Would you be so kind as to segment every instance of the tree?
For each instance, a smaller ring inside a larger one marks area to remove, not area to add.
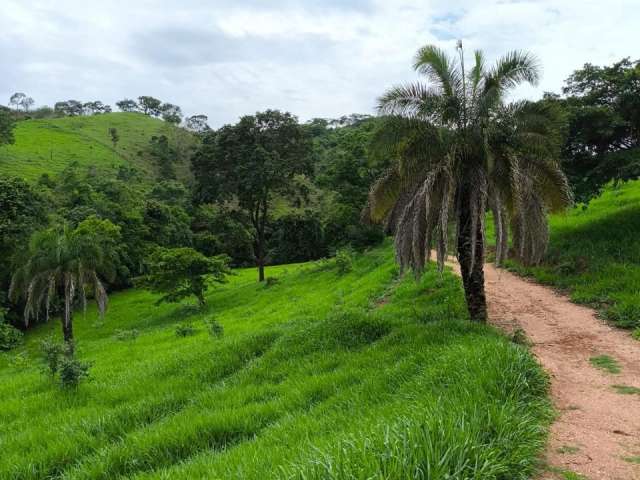
[[[116,105],[121,111],[126,112],[132,112],[137,111],[139,107],[138,105],[134,100],[130,99],[123,99],[123,100],[116,102]]]
[[[13,144],[15,140],[13,132],[15,125],[15,120],[9,109],[5,108],[7,107],[0,106],[0,146],[4,144]]]
[[[547,95],[545,101],[559,104],[566,110],[569,122],[568,136],[563,153],[563,165],[579,200],[586,201],[599,193],[604,185],[611,181],[624,181],[640,177],[640,61],[633,62],[626,58],[610,66],[601,67],[587,64],[581,69],[575,71],[567,80],[563,89],[564,97]]]
[[[27,98],[26,94],[21,92],[16,92],[11,96],[9,100],[9,104],[13,106],[16,110],[22,106],[22,102]]]
[[[160,116],[161,112],[161,106],[162,102],[154,97],[148,96],[139,96],[138,99],[138,104],[139,108],[144,114],[156,117]]]
[[[169,143],[168,137],[165,135],[154,136],[151,137],[149,144],[149,152],[159,167],[160,175],[163,179],[171,179],[175,178],[175,171],[174,164],[176,160],[176,153]]]
[[[20,106],[24,109],[25,113],[29,112],[29,109],[33,106],[35,102],[33,98],[31,97],[26,97],[21,101]]]
[[[155,304],[166,302],[178,302],[191,296],[196,296],[200,308],[205,306],[205,294],[210,282],[225,283],[227,275],[231,273],[228,265],[229,259],[225,254],[214,257],[207,257],[195,250],[187,247],[175,248],[163,248],[159,247],[153,253],[148,262],[149,273],[140,279],[138,285],[153,292],[163,294]]]
[[[443,268],[448,244],[449,221],[451,217],[457,228],[456,246],[470,318],[476,321],[486,321],[486,304],[484,288],[484,221],[487,204],[493,211],[496,223],[497,261],[501,262],[506,254],[509,222],[514,232],[514,250],[526,261],[534,263],[540,259],[547,243],[546,210],[562,208],[570,202],[570,190],[557,160],[562,139],[558,132],[561,121],[552,110],[526,101],[506,106],[502,100],[511,89],[522,82],[537,83],[539,74],[536,59],[527,53],[512,52],[499,59],[492,68],[486,68],[483,53],[476,51],[472,68],[466,71],[461,41],[458,46],[459,59],[452,58],[435,46],[425,46],[417,52],[414,68],[429,79],[430,85],[418,83],[394,87],[380,98],[379,111],[390,116],[374,141],[376,148],[395,160],[393,166],[373,185],[365,215],[375,221],[386,220],[395,235],[395,247],[401,268],[411,267],[417,276],[421,273],[435,243],[439,268]]]
[[[64,116],[81,116],[84,112],[84,107],[82,103],[76,100],[68,100],[66,101],[57,102],[54,106],[54,111],[57,115]]]
[[[224,126],[218,131],[206,135],[201,146],[192,159],[192,166],[197,182],[197,194],[201,202],[235,202],[252,229],[254,258],[259,271],[259,281],[264,281],[264,269],[267,259],[266,231],[273,200],[275,195],[287,195],[291,190],[292,180],[296,174],[310,172],[310,139],[293,114],[269,110],[255,115],[242,117],[238,124]]]
[[[97,100],[98,101],[87,102],[82,105],[83,110],[83,114],[88,115],[94,115],[106,113],[110,113],[112,110],[110,106],[102,103],[101,101]]]
[[[108,131],[113,145],[114,150],[115,150],[120,137],[119,136],[117,129],[114,127],[110,127]]]
[[[186,118],[185,125],[187,129],[195,133],[200,134],[207,132],[210,128],[208,124],[208,117],[202,114],[198,114]]]
[[[176,105],[169,103],[165,103],[160,106],[161,115],[163,120],[169,123],[175,124],[179,124],[182,120],[182,112],[180,107]]]
[[[104,315],[107,307],[108,297],[100,276],[111,277],[115,274],[113,267],[120,235],[119,228],[109,221],[91,217],[81,223],[73,230],[65,226],[51,228],[34,234],[29,244],[25,257],[21,259],[11,281],[10,297],[17,300],[21,295],[25,300],[24,319],[27,326],[31,318],[38,318],[40,311],[44,308],[48,320],[50,306],[55,297],[61,297],[64,301],[63,316],[61,320],[63,335],[69,355],[73,355],[73,313],[75,302],[79,299],[86,309],[86,290],[91,287],[100,315]]]

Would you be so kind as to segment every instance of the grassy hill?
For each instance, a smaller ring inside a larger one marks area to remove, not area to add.
[[[32,181],[37,180],[42,173],[55,174],[60,172],[74,161],[83,166],[94,166],[99,169],[111,169],[121,165],[133,166],[145,173],[155,173],[155,167],[144,153],[152,136],[170,131],[174,128],[162,121],[139,113],[111,113],[102,115],[19,121],[15,129],[15,144],[0,147],[0,174],[16,176]],[[112,127],[117,129],[120,139],[114,149],[109,132]]]
[[[467,322],[459,280],[451,274],[428,270],[420,282],[398,278],[390,246],[386,245],[356,258],[351,273],[340,275],[331,261],[268,268],[268,275],[279,278],[275,285],[258,285],[255,270],[239,270],[229,283],[210,292],[205,313],[186,305],[153,306],[154,295],[134,290],[114,294],[106,320],[99,321],[94,310],[75,318],[80,359],[92,361],[91,378],[74,391],[64,391],[41,371],[37,344],[52,333],[59,336],[57,321],[30,332],[22,349],[0,356],[0,478],[22,479],[53,478],[276,479],[385,479],[444,478],[528,479],[543,444],[549,413],[546,397],[546,378],[528,352],[491,328]],[[204,320],[215,316],[225,330],[222,338],[210,337]],[[174,330],[188,321],[196,330],[194,335],[179,338]]]
[[[585,208],[579,206],[566,214],[552,216],[550,222],[551,230],[550,249],[545,263],[538,267],[526,268],[511,262],[510,267],[522,273],[533,276],[539,281],[559,287],[568,291],[575,302],[587,304],[599,309],[603,317],[624,328],[636,328],[640,339],[640,180],[609,188],[598,198],[594,200]]]

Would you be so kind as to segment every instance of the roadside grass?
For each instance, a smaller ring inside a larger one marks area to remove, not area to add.
[[[588,207],[578,206],[567,213],[550,217],[550,249],[542,265],[535,267],[525,267],[513,261],[508,262],[508,268],[521,274],[531,276],[541,283],[555,286],[562,290],[567,291],[574,302],[589,305],[600,311],[602,316],[617,327],[640,330],[640,180],[609,188],[598,198],[591,201]],[[492,238],[488,233],[487,238]]]
[[[122,165],[134,166],[147,176],[155,172],[155,167],[144,153],[152,136],[161,134],[168,128],[166,122],[138,113],[111,113],[84,117],[70,117],[21,121],[17,123],[15,130],[16,144],[0,146],[0,174],[16,176],[29,181],[35,181],[43,174],[55,175],[74,162],[84,167],[92,166],[99,170],[112,170]],[[108,129],[112,127],[117,129],[120,139],[115,148],[111,142]]]
[[[0,478],[23,479],[61,478],[70,479],[191,479],[195,478],[292,479],[526,479],[536,470],[552,414],[547,397],[548,379],[527,350],[490,327],[467,322],[459,278],[429,268],[419,283],[410,278],[399,280],[389,244],[355,257],[352,272],[340,275],[331,264],[322,268],[312,263],[268,268],[267,274],[280,279],[267,289],[257,283],[254,269],[239,270],[229,283],[211,291],[204,312],[185,304],[153,306],[154,295],[136,290],[114,294],[106,321],[99,322],[94,308],[75,317],[79,358],[93,362],[90,379],[74,391],[62,390],[41,372],[37,343],[59,329],[57,322],[41,326],[27,335],[25,345],[18,352],[0,355]],[[212,317],[223,327],[223,336],[211,336],[206,328]],[[177,325],[193,325],[192,335],[176,337]]]
[[[589,359],[591,364],[595,367],[602,370],[612,374],[617,374],[621,372],[621,368],[619,364],[615,359],[608,355],[600,355],[598,356],[594,356]]]
[[[622,394],[632,395],[636,394],[640,394],[640,388],[624,385],[612,385],[612,389],[613,387],[615,389],[617,393]]]

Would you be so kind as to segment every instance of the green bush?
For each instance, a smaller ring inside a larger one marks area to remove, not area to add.
[[[354,252],[352,248],[347,247],[340,249],[336,252],[335,261],[338,273],[341,275],[345,275],[353,270],[353,264]]]
[[[81,381],[89,376],[90,363],[86,362],[81,362],[72,356],[65,354],[60,357],[58,368],[61,385],[66,388],[76,388]]]
[[[136,339],[139,335],[139,331],[136,329],[124,330],[120,329],[116,329],[114,335],[114,339],[121,341],[131,341]]]
[[[176,336],[181,337],[185,337],[194,335],[197,331],[197,329],[190,323],[187,323],[183,324],[178,324],[175,329]]]
[[[40,348],[43,355],[46,367],[53,378],[57,372],[58,372],[61,358],[64,352],[64,346],[62,343],[58,342],[51,336],[41,341]]]
[[[12,349],[18,345],[22,341],[23,333],[19,330],[4,321],[0,315],[0,351],[7,351]]]
[[[265,288],[269,288],[275,285],[279,282],[279,279],[276,277],[267,277],[264,284]]]
[[[207,319],[206,318],[205,323],[207,326],[208,331],[211,337],[217,338],[221,338],[224,334],[224,330],[222,325],[214,318],[216,317],[211,317]]]

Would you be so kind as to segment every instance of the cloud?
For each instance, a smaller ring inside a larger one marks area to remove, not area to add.
[[[417,78],[411,69],[412,57],[419,46],[432,42],[453,52],[456,39],[461,38],[468,49],[482,48],[491,60],[511,49],[528,49],[538,56],[545,72],[539,88],[523,87],[517,95],[535,98],[546,90],[559,90],[565,77],[586,62],[607,64],[626,56],[638,55],[640,13],[636,0],[539,0],[533,1],[473,0],[284,0],[276,3],[263,0],[183,0],[179,2],[164,0],[106,0],[102,2],[15,0],[4,0],[0,26],[0,67],[0,104],[15,91],[25,91],[40,104],[52,104],[64,98],[99,99],[112,104],[122,98],[149,94],[182,106],[187,113],[206,113],[214,126],[236,121],[240,115],[268,108],[288,109],[305,120],[316,116],[333,117],[354,112],[373,113],[376,97],[392,84]]]

